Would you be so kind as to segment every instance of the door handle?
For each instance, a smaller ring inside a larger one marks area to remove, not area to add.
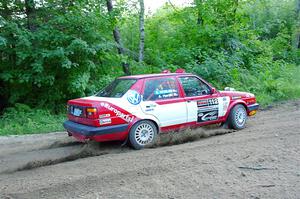
[[[156,107],[156,104],[150,104],[145,106],[147,107],[145,108],[152,108]]]
[[[192,100],[187,100],[187,103],[190,103],[191,101]]]

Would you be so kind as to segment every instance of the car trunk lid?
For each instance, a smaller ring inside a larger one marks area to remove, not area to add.
[[[122,124],[127,123],[126,118],[122,118],[118,115],[120,108],[114,105],[113,101],[114,102],[120,101],[120,99],[100,97],[96,97],[92,96],[94,97],[89,97],[76,99],[68,101],[68,116],[69,120],[82,124],[93,126],[104,126]]]

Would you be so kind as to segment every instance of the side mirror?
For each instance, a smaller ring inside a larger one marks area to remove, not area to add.
[[[217,92],[216,88],[212,87],[211,92],[211,94],[215,94]]]

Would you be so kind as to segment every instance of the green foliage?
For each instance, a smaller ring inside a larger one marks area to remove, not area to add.
[[[2,0],[0,6],[0,102],[15,108],[7,108],[2,116],[0,124],[5,127],[0,129],[0,134],[57,130],[61,129],[62,115],[52,115],[63,110],[65,102],[69,99],[94,94],[106,85],[116,77],[123,75],[121,61],[130,64],[132,74],[157,73],[165,69],[174,71],[178,68],[184,68],[188,72],[196,73],[221,90],[227,86],[233,87],[239,90],[253,92],[261,105],[266,105],[276,101],[300,97],[300,82],[299,78],[300,52],[296,44],[296,36],[299,32],[299,19],[296,15],[296,0],[248,0],[244,1],[230,0],[195,0],[194,5],[174,9],[171,5],[167,4],[156,12],[145,17],[145,58],[143,63],[137,63],[139,38],[139,27],[137,1],[115,0],[113,13],[108,14],[105,0],[84,0],[76,1],[62,0],[58,1],[48,0],[42,2],[34,1],[36,4],[30,16],[26,12],[24,1],[14,1]],[[126,54],[122,56],[118,55],[112,32],[117,24],[119,27]],[[26,104],[35,108],[31,109],[16,103]]]
[[[191,7],[175,10],[170,6],[166,6],[146,20],[146,63],[151,66],[156,66],[161,69],[168,68],[174,70],[178,68],[184,68],[189,72],[198,74],[220,90],[227,86],[234,87],[238,90],[253,92],[257,96],[258,100],[263,106],[279,100],[283,100],[300,96],[298,76],[293,74],[299,74],[299,49],[295,49],[292,44],[297,19],[294,13],[295,1],[245,1],[241,2],[222,0],[213,0],[211,1],[196,1],[196,7]],[[136,44],[138,40],[130,35],[132,27],[138,27],[138,21],[126,21],[123,32],[127,35],[126,45]],[[202,24],[197,24],[200,15]]]
[[[35,25],[37,28],[33,31],[22,25],[25,19],[11,20],[4,20],[4,25],[0,27],[0,49],[1,53],[0,78],[4,85],[5,95],[10,104],[21,102],[34,105],[40,105],[54,108],[56,104],[64,103],[67,99],[87,95],[89,85],[98,84],[99,80],[108,75],[113,77],[121,74],[121,67],[116,67],[120,58],[117,54],[113,43],[110,38],[113,27],[108,19],[106,14],[102,14],[100,7],[89,7],[89,5],[84,5],[85,1],[74,2],[71,7],[66,7],[64,11],[60,11],[57,7],[57,3],[49,1],[44,8],[39,8],[42,14],[46,9],[49,16],[47,17],[41,14],[39,20]],[[86,9],[90,9],[90,12],[86,12]]]
[[[25,134],[40,133],[44,133],[56,131],[62,131],[63,129],[62,123],[65,119],[65,114],[53,115],[49,110],[41,109],[32,109],[28,106],[24,104],[15,104],[15,107],[7,108],[4,114],[0,118],[0,135],[16,135]]]

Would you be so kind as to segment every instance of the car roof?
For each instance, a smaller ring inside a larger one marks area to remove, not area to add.
[[[138,75],[124,76],[117,78],[120,79],[142,79],[146,78],[161,77],[176,76],[181,76],[190,75],[194,75],[190,73],[158,73],[156,74],[146,74]]]

